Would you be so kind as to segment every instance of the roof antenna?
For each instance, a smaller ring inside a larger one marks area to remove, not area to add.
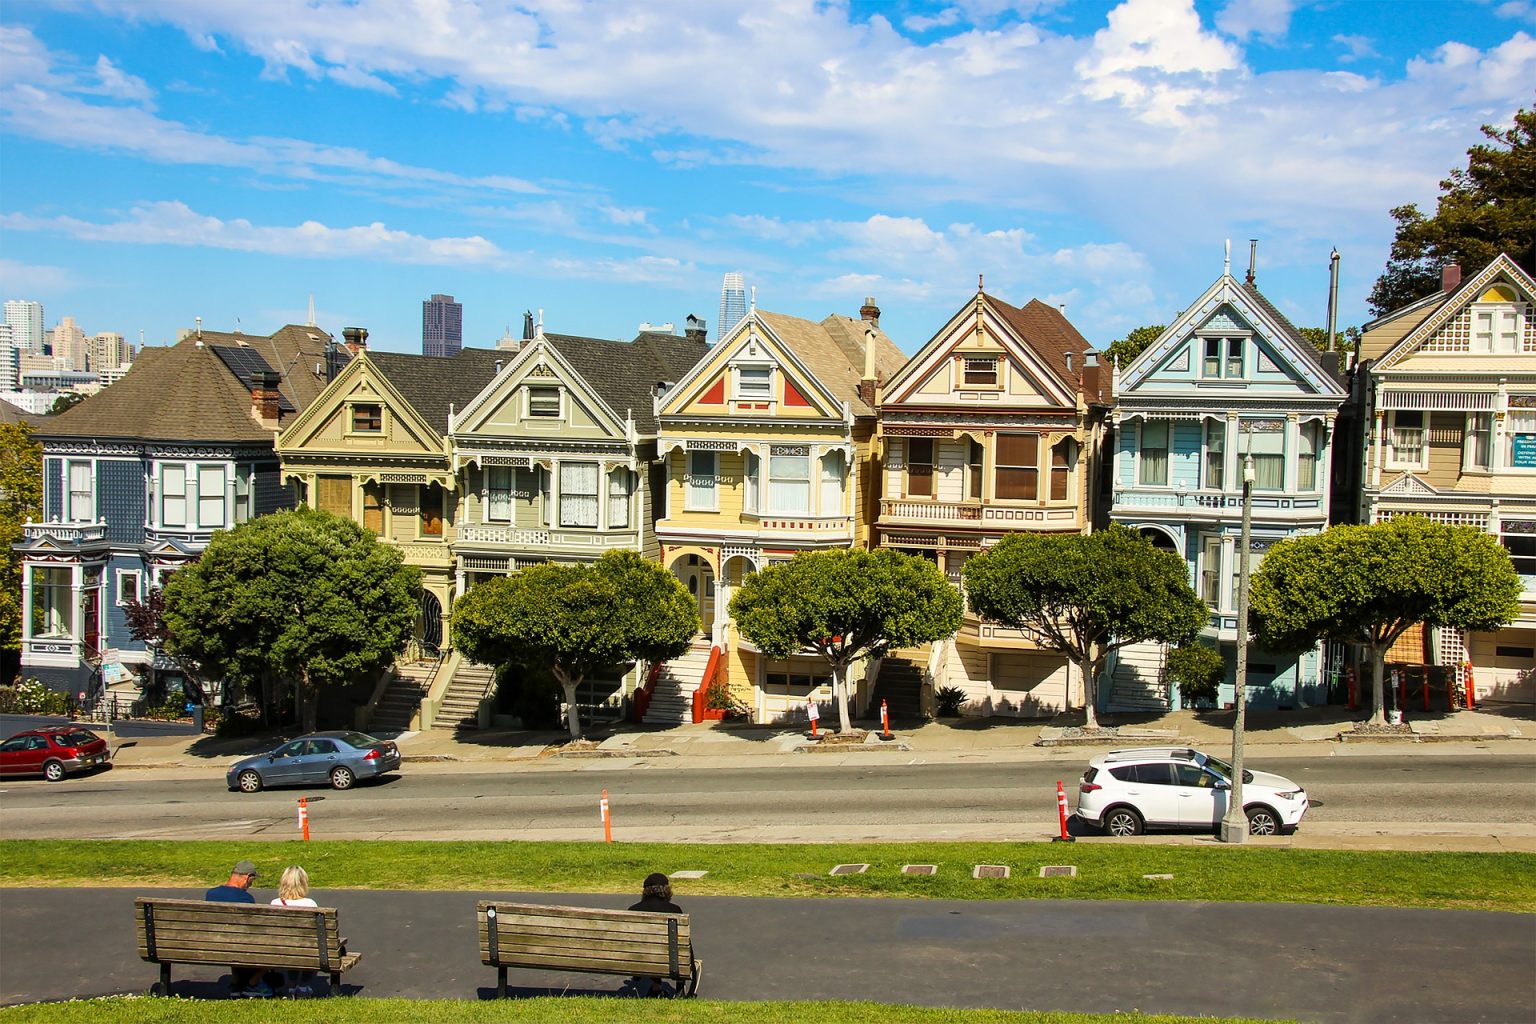
[[[756,290],[755,285],[751,287],[751,311],[755,313],[756,301],[756,296],[755,294]]]
[[[1251,287],[1254,286],[1255,280],[1257,239],[1254,238],[1250,240],[1250,258],[1249,265],[1246,277],[1246,284]]]

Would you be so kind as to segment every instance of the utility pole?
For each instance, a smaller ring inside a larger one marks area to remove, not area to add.
[[[1233,774],[1228,807],[1220,826],[1220,840],[1225,843],[1243,844],[1248,833],[1248,825],[1243,803],[1243,752],[1246,698],[1246,686],[1248,635],[1248,598],[1250,565],[1251,495],[1254,479],[1250,432],[1249,442],[1244,448],[1241,531],[1237,604],[1237,659],[1236,663],[1232,762]]]

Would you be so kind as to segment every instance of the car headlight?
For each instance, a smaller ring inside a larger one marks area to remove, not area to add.
[[[1277,796],[1283,799],[1290,800],[1295,800],[1305,796],[1305,791],[1302,789],[1296,789],[1298,790],[1277,792]]]

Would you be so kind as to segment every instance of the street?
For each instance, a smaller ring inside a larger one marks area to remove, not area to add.
[[[905,764],[735,768],[673,767],[678,759],[606,759],[537,767],[407,763],[399,774],[341,793],[323,787],[271,790],[250,796],[229,791],[214,768],[112,771],[51,784],[31,779],[8,779],[0,787],[0,834],[7,838],[296,838],[296,800],[307,796],[312,834],[317,838],[469,839],[590,839],[601,835],[597,800],[605,788],[611,801],[615,838],[637,841],[795,841],[1037,838],[1056,830],[1056,780],[1066,781],[1070,801],[1090,751],[1052,762]],[[1342,757],[1310,756],[1268,759],[1251,765],[1288,776],[1305,786],[1313,803],[1301,834],[1437,835],[1461,832],[1536,837],[1536,755],[1399,755],[1388,753]]]

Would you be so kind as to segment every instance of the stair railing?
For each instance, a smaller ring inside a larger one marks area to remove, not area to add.
[[[716,686],[726,684],[724,669],[726,665],[721,645],[717,644],[711,647],[710,655],[699,686],[692,694],[692,722],[698,724],[707,720],[724,720],[725,708],[713,709],[709,707],[709,693]]]
[[[935,690],[944,684],[943,681],[947,675],[950,643],[947,639],[933,642],[927,663],[923,670],[920,694],[920,709],[925,716],[931,717],[935,714],[934,697]]]

